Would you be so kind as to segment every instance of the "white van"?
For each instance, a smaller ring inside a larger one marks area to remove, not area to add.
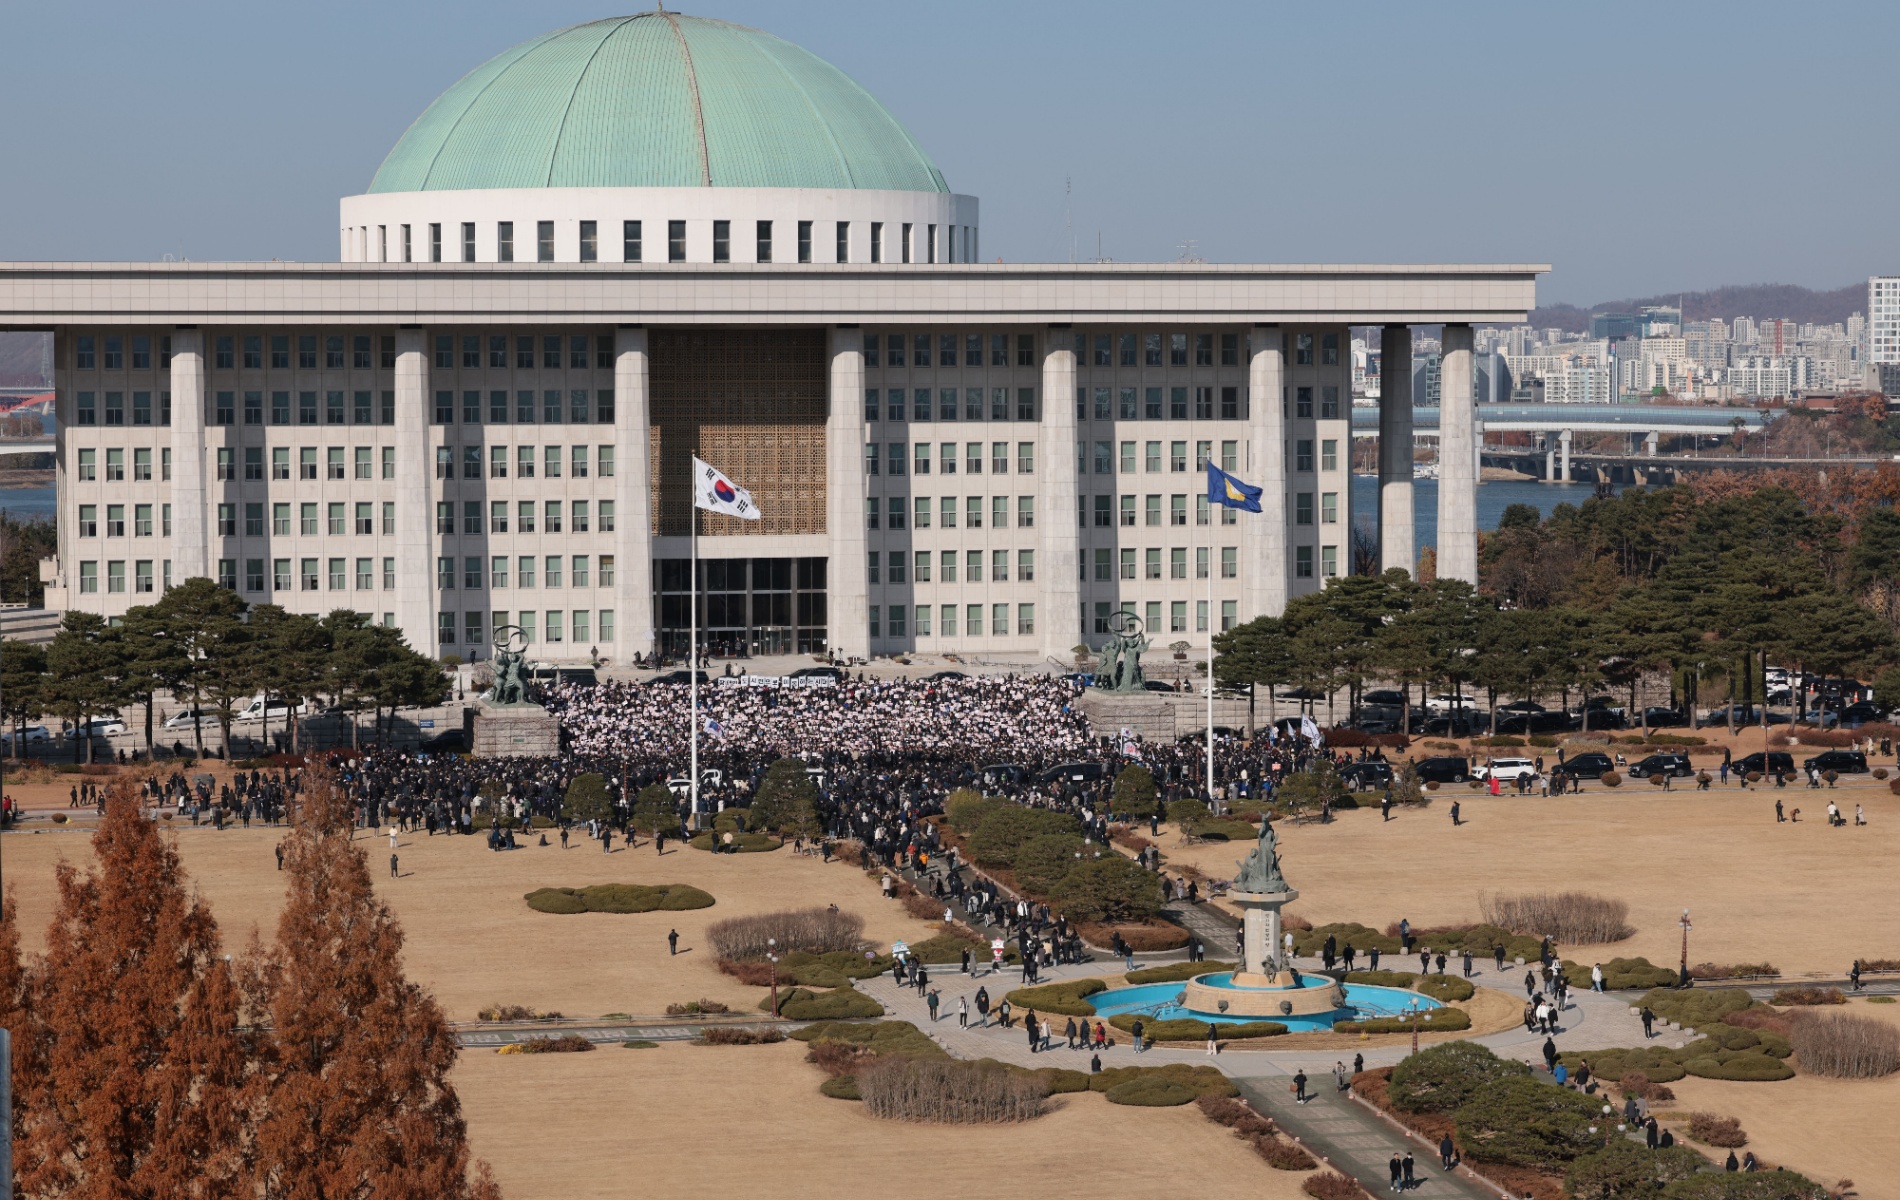
[[[299,703],[293,707],[288,700],[281,698],[270,698],[267,709],[265,700],[261,697],[252,700],[248,706],[236,712],[233,718],[234,723],[260,722],[268,718],[273,722],[287,721],[291,715],[301,716],[307,712],[307,704]]]

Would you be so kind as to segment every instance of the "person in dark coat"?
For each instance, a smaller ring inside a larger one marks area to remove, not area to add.
[[[1450,1172],[1455,1166],[1456,1154],[1456,1148],[1449,1133],[1446,1133],[1441,1139],[1439,1146],[1442,1169]]]

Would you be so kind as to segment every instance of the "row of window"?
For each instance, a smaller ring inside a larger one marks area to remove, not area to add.
[[[461,479],[484,479],[483,447],[475,445],[461,447]],[[590,474],[590,450],[586,445],[571,445],[565,452],[568,476],[585,479]],[[509,446],[489,445],[485,477],[497,479],[510,477]],[[535,479],[537,468],[536,446],[516,446],[513,459],[515,478]],[[563,447],[541,446],[539,458],[541,477],[560,478],[563,474]],[[593,448],[593,470],[600,478],[613,478],[616,470],[615,446],[603,444]],[[454,447],[440,446],[435,449],[435,476],[438,480],[455,478]]]
[[[100,451],[96,449],[78,449],[75,458],[76,481],[94,482],[99,480]],[[122,482],[126,480],[127,452],[122,448],[106,448],[104,452],[105,482]],[[150,448],[134,448],[131,452],[132,481],[152,481],[154,450]],[[172,450],[168,447],[162,447],[158,450],[159,478],[166,482],[172,478]]]
[[[865,333],[862,344],[865,367],[1033,367],[1037,365],[1035,334],[989,333]],[[1074,332],[1072,346],[1077,367],[1242,366],[1240,338],[1237,332],[1138,332],[1096,333]],[[1340,365],[1340,334],[1299,333],[1294,336],[1294,366]]]
[[[590,502],[583,500],[568,501],[564,510],[563,501],[553,500],[539,502],[541,521],[537,531],[537,501],[515,501],[512,531],[516,533],[585,533],[595,531],[607,533],[617,532],[616,502],[611,500],[600,500],[591,505],[598,517],[597,526],[590,526]],[[463,501],[460,510],[460,531],[464,536],[511,533],[510,506],[508,501],[488,501],[485,527],[482,501]],[[436,533],[443,535],[457,534],[456,505],[443,500],[436,503]],[[568,519],[564,525],[564,511]]]
[[[1009,582],[1012,554],[1015,562],[1015,577],[1018,582],[1033,582],[1035,577],[1035,551],[1030,549],[1013,550],[995,550],[870,552],[867,561],[867,581],[872,584],[883,582],[896,584],[932,582],[934,568],[936,580],[945,583],[958,582],[961,561],[963,582],[985,582],[986,563],[990,582]]]
[[[932,637],[933,612],[938,614],[937,627],[943,637],[1010,636],[1013,607],[1015,635],[1026,636],[1035,634],[1035,605],[1031,603],[946,605],[935,608],[930,605],[871,605],[868,611],[868,633],[871,638]]]
[[[75,393],[74,424],[85,426],[103,424],[109,426],[169,426],[171,422],[171,394],[167,391],[154,392],[150,391],[108,391],[101,393],[83,391]],[[131,402],[128,410],[128,394]],[[99,402],[103,395],[103,407]]]
[[[1093,604],[1093,633],[1100,635],[1109,634],[1112,615],[1117,611],[1133,615],[1139,614],[1136,602],[1126,601],[1117,605],[1112,602],[1098,601]],[[1188,601],[1167,602],[1167,631],[1173,633],[1188,633]],[[1145,605],[1145,627],[1151,634],[1162,631],[1163,601],[1147,601]],[[1223,632],[1233,629],[1237,622],[1237,600],[1222,600],[1220,604],[1220,627]],[[1207,632],[1209,611],[1207,600],[1194,601],[1194,632]],[[1085,626],[1090,622],[1090,605],[1084,602],[1081,615]]]
[[[1118,505],[1116,496],[1096,494],[1093,498],[1077,495],[1078,528],[1090,527],[1092,510],[1094,527],[1133,527],[1136,523],[1136,495],[1120,495]],[[1171,526],[1187,526],[1189,495],[1175,494],[1168,497],[1169,501],[1167,524]],[[1161,526],[1161,495],[1151,494],[1145,498],[1145,525]],[[1205,494],[1195,494],[1193,500],[1196,526],[1208,526],[1211,521],[1211,508]],[[1220,520],[1221,525],[1237,524],[1237,510],[1222,506]]]
[[[911,497],[867,498],[866,517],[868,530],[876,530],[882,527],[897,531],[907,528],[926,529],[932,526],[934,513],[938,528],[957,528],[959,510],[964,528],[983,528],[986,508],[991,528],[1010,528],[1011,505],[1009,496],[980,496],[961,497],[949,496],[937,498],[934,504],[931,497]],[[1015,497],[1015,528],[1033,528],[1035,524],[1035,497],[1026,495]]]
[[[1118,443],[1099,439],[1093,443],[1094,473],[1131,475],[1137,472],[1137,442],[1128,440]],[[1168,469],[1170,473],[1186,473],[1189,469],[1188,442],[1184,440],[1168,442]],[[1140,460],[1147,473],[1160,473],[1162,469],[1162,441],[1146,441]],[[1220,443],[1220,469],[1231,472],[1239,469],[1239,441],[1225,440]],[[1199,440],[1194,443],[1193,471],[1204,472],[1213,453],[1214,443],[1210,440]],[[1090,443],[1078,441],[1076,447],[1076,468],[1078,476],[1088,474],[1090,467]]]
[[[1250,414],[1246,390],[1238,386],[1170,387],[1166,389],[1157,386],[1138,389],[1134,387],[1077,386],[1075,412],[1077,421],[1098,420],[1243,420]],[[1334,395],[1334,406],[1336,411],[1338,388],[1328,388]]]
[[[590,393],[585,389],[573,389],[564,393],[557,388],[539,392],[540,423],[549,424],[613,424],[615,420],[615,398],[612,390],[604,389]],[[508,391],[494,390],[487,392],[485,407],[482,392],[470,390],[461,392],[459,411],[461,424],[482,425],[485,412],[488,424],[507,424],[511,410],[517,424],[536,424],[537,393],[529,389],[514,392],[512,410]],[[456,424],[458,412],[455,392],[440,390],[434,394],[433,423],[439,425]]]
[[[552,588],[571,586],[577,588],[596,586],[610,588],[616,586],[616,563],[614,555],[599,555],[597,572],[590,572],[590,556],[586,555],[513,556],[465,556],[459,560],[461,585],[465,590],[480,590],[486,585],[495,589],[509,588],[512,568],[513,587],[536,588],[538,569],[541,587]],[[437,590],[453,590],[457,587],[458,560],[450,555],[437,558]]]
[[[131,579],[134,591],[141,594],[154,594],[159,586],[154,577],[155,560],[134,560],[131,564],[133,571]],[[127,560],[110,560],[104,563],[106,590],[111,593],[125,593],[128,587]],[[84,560],[79,562],[78,586],[81,594],[96,594],[100,592],[100,562],[96,560]],[[172,585],[172,560],[162,560],[162,587],[168,591]]]
[[[85,370],[101,369],[112,370],[127,369],[127,351],[129,346],[131,370],[153,370],[156,351],[156,367],[167,370],[171,365],[172,343],[169,335],[134,334],[130,335],[108,334],[104,335],[79,335],[74,338],[74,368]]]
[[[1163,548],[1153,547],[1143,549],[1124,547],[1118,550],[1111,548],[1094,548],[1093,553],[1093,577],[1096,582],[1107,582],[1116,579],[1131,581],[1140,578],[1153,581],[1163,579]],[[1188,579],[1189,547],[1166,548],[1167,578],[1177,580]],[[1238,573],[1238,546],[1220,547],[1220,579],[1234,579]],[[1194,578],[1203,580],[1209,577],[1211,556],[1209,547],[1194,547]],[[1091,578],[1090,557],[1086,552],[1078,557],[1079,580],[1086,582]]]
[[[903,388],[865,389],[864,411],[866,422],[877,422],[882,417],[891,421],[956,421],[961,411],[963,420],[974,421],[984,420],[1005,421],[1012,419],[1012,389],[999,387],[989,389],[987,403],[984,388],[935,388],[921,388],[908,390]],[[1013,388],[1014,420],[1032,422],[1039,419],[1035,387]]]
[[[905,476],[907,461],[913,464],[912,471],[917,475],[931,474],[932,443],[915,442],[912,457],[907,460],[905,442],[889,443],[888,467],[891,476]],[[991,474],[1004,475],[1010,471],[1010,443],[999,441],[988,443]],[[985,456],[983,442],[963,443],[965,474],[983,474]],[[940,475],[957,474],[959,443],[943,442],[937,459]],[[1034,474],[1035,442],[1017,442],[1015,463],[1017,474]],[[879,476],[883,462],[880,444],[872,443],[866,445],[865,470],[869,476]]]
[[[131,528],[134,537],[154,536],[154,504],[142,503],[131,506],[133,518]],[[99,505],[83,504],[78,506],[77,537],[94,537],[100,535]],[[128,506],[123,504],[106,505],[105,536],[122,538],[127,532],[126,514]],[[169,537],[173,534],[172,505],[167,503],[157,506],[159,521],[157,528],[160,536]]]
[[[460,641],[472,646],[489,645],[502,630],[511,624],[520,629],[527,643],[612,643],[615,638],[615,610],[520,610],[512,614],[504,609],[488,612],[486,627],[481,610],[464,611],[462,616]],[[458,643],[456,613],[442,610],[438,615],[438,642],[445,645]]]
[[[1037,367],[1035,334],[1015,333],[1013,361],[1011,351],[1011,334],[1005,333],[940,333],[920,333],[864,334],[862,348],[865,368],[917,366],[997,366]]]
[[[924,222],[921,238],[915,223],[903,222],[897,248],[900,262],[912,263],[914,253],[925,262],[975,261],[977,242],[976,228]],[[388,225],[377,226],[379,261],[417,261],[412,225],[398,224],[393,257]],[[776,221],[758,219],[752,223],[753,260],[760,263],[777,262]],[[620,262],[646,262],[643,220],[622,220]],[[578,221],[578,259],[582,262],[602,262],[601,226],[597,220]],[[556,262],[556,221],[538,221],[534,223],[533,261]],[[712,262],[732,262],[734,229],[731,219],[712,220]],[[687,262],[687,220],[669,220],[666,224],[666,262]],[[496,262],[512,262],[517,260],[516,222],[500,220],[495,227]],[[798,263],[814,263],[815,221],[799,220],[796,224],[795,258]],[[477,223],[459,223],[459,250],[462,263],[477,262]],[[869,255],[872,263],[886,262],[886,222],[870,221]],[[834,262],[850,262],[851,222],[834,222]],[[428,262],[444,262],[444,224],[429,223],[426,230]]]

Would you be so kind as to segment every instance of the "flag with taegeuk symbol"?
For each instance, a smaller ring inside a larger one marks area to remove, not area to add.
[[[696,507],[733,516],[747,520],[759,520],[761,515],[749,492],[733,483],[725,474],[695,456],[693,462],[695,501]]]

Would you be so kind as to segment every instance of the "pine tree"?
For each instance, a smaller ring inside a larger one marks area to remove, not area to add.
[[[280,920],[276,944],[254,979],[255,1001],[270,1019],[257,1140],[257,1175],[264,1197],[304,1200],[374,1197],[378,1200],[499,1200],[484,1165],[471,1183],[465,1125],[447,1076],[458,1054],[455,1038],[434,998],[402,975],[402,933],[390,910],[374,895],[364,851],[349,840],[351,805],[331,776],[312,770],[287,848],[288,902]]]
[[[47,954],[25,995],[38,1034],[16,1098],[19,1132],[15,1160],[22,1193],[37,1197],[222,1197],[238,1195],[246,1147],[243,1050],[236,1031],[236,999],[220,956],[218,930],[207,909],[188,891],[176,850],[140,812],[132,785],[122,782],[108,793],[103,821],[92,842],[97,866],[87,874],[63,863],[56,872],[59,901],[47,938]]]

